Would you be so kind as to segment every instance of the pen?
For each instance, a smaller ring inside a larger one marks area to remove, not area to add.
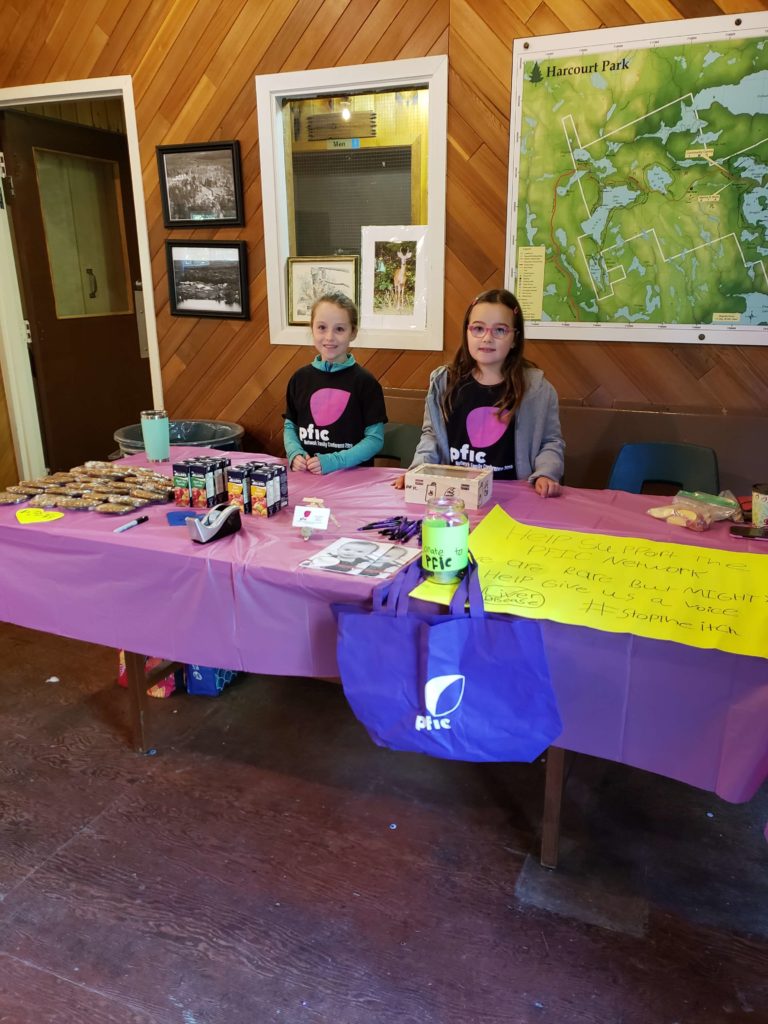
[[[370,530],[396,526],[400,522],[405,518],[401,516],[397,516],[384,520],[370,523],[358,528],[358,530]]]
[[[145,515],[144,516],[140,516],[132,520],[121,525],[112,531],[116,533],[120,533],[125,531],[144,522],[148,521],[149,517]]]

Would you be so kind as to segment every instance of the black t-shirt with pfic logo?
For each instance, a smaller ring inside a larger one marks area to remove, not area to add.
[[[292,376],[287,389],[286,417],[295,425],[302,447],[310,456],[334,453],[351,448],[362,440],[367,426],[388,421],[382,389],[375,377],[356,363],[349,367],[329,373],[310,365],[303,367]],[[371,460],[361,465],[373,465]]]
[[[495,479],[516,479],[515,462],[515,428],[514,417],[500,420],[495,403],[503,396],[504,384],[489,386],[480,384],[472,378],[460,386],[447,425],[451,465],[493,468]]]

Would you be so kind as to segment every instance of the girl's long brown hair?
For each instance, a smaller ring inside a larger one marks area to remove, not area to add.
[[[472,300],[466,312],[463,323],[461,343],[452,363],[448,368],[447,387],[441,403],[443,414],[447,421],[453,408],[459,391],[471,378],[475,363],[469,352],[467,337],[467,331],[474,308],[481,303],[503,304],[512,311],[512,322],[514,334],[514,343],[502,366],[503,392],[496,404],[500,416],[504,414],[512,415],[520,405],[525,391],[524,368],[534,365],[524,358],[524,318],[518,301],[512,293],[505,289],[493,289],[481,293]]]

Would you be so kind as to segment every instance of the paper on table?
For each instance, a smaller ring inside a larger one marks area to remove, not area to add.
[[[739,654],[765,657],[768,653],[768,578],[766,556],[635,538],[552,529],[521,524],[496,505],[470,535],[469,546],[478,563],[486,610],[586,626],[610,632],[628,633]],[[455,588],[426,582],[414,589],[413,596],[447,605]]]
[[[359,538],[339,538],[331,544],[300,563],[302,568],[318,569],[351,575],[358,575],[371,578],[384,579],[390,577],[402,567],[420,555],[420,550],[391,543]]]

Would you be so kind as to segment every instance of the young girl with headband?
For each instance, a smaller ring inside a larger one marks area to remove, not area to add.
[[[357,335],[358,313],[355,304],[342,293],[330,293],[322,296],[312,305],[311,316],[312,341],[318,354],[310,365],[301,368],[291,378],[288,385],[284,418],[284,444],[290,470],[324,474],[361,465],[370,465],[383,446],[384,424],[387,419],[382,389],[376,378],[356,362],[348,347]]]

